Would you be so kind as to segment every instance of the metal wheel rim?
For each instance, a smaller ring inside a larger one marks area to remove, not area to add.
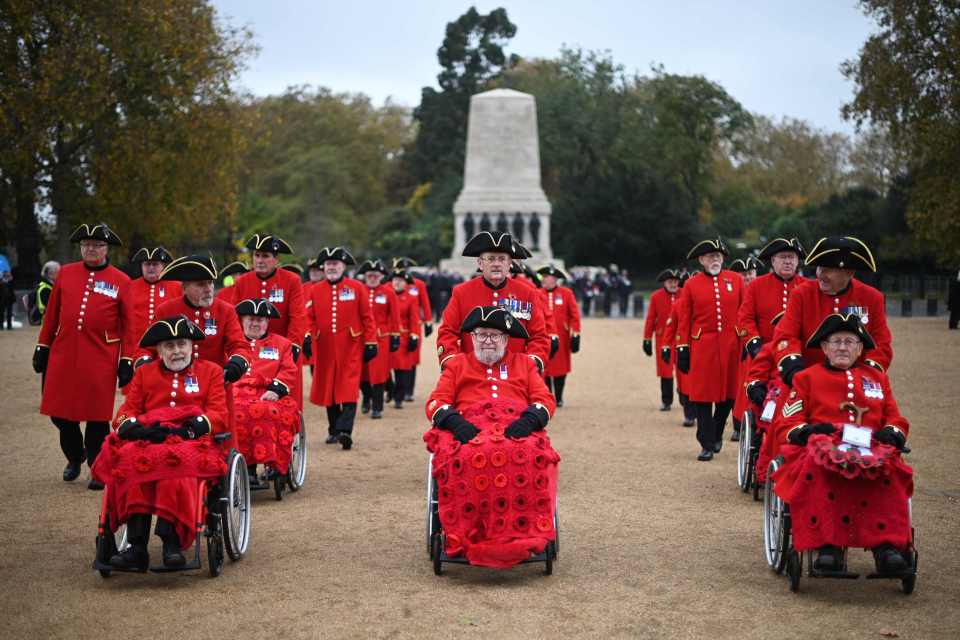
[[[237,454],[233,457],[229,482],[224,522],[226,526],[226,533],[229,538],[229,549],[232,549],[237,559],[245,553],[249,542],[250,498],[249,479],[243,455]]]
[[[306,474],[306,442],[305,427],[301,418],[301,427],[299,432],[293,440],[292,447],[291,461],[289,469],[289,474],[291,489],[295,491],[299,489],[304,483]]]
[[[749,472],[750,452],[752,440],[752,422],[749,412],[745,412],[741,428],[738,452],[738,460],[737,475],[738,485],[744,493],[749,489]]]
[[[433,453],[428,458],[427,464],[426,499],[426,537],[428,554],[432,556],[433,552],[432,540],[433,532],[433,504],[435,500],[434,495],[434,479],[432,473],[432,467]]]
[[[780,538],[782,534],[782,502],[774,491],[771,477],[780,465],[774,460],[769,467],[764,489],[763,513],[764,519],[763,531],[764,537],[764,550],[767,563],[772,568],[777,568],[780,563]]]
[[[130,544],[127,538],[127,528],[125,524],[122,524],[114,533],[115,544],[118,552],[122,553],[124,551],[130,546]]]

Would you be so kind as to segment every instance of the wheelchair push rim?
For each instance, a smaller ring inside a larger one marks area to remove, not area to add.
[[[305,480],[307,469],[307,442],[305,430],[305,424],[301,412],[300,421],[300,430],[295,436],[291,446],[292,450],[291,459],[288,469],[287,480],[290,490],[294,492],[298,491],[303,485]]]
[[[774,490],[772,476],[780,466],[781,462],[778,458],[770,463],[764,488],[763,513],[763,531],[765,558],[769,566],[778,574],[782,573],[786,565],[789,542],[789,523],[786,505]]]
[[[224,542],[228,556],[234,561],[239,560],[247,551],[250,533],[250,489],[248,472],[243,456],[232,449],[228,461],[228,468],[225,486],[226,493],[221,499],[221,512]]]
[[[737,461],[737,477],[738,485],[743,493],[747,493],[750,488],[751,480],[750,465],[753,434],[753,420],[751,411],[744,411],[744,415],[741,427]]]

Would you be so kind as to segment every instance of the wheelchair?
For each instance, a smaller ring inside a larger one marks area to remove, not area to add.
[[[737,480],[740,490],[744,493],[753,492],[753,500],[760,501],[760,486],[756,479],[756,463],[761,447],[764,434],[757,427],[756,419],[752,409],[747,409],[744,413],[741,429],[737,460]]]
[[[819,571],[814,566],[814,557],[817,550],[798,551],[793,547],[791,531],[792,523],[789,506],[775,493],[772,477],[783,465],[783,458],[778,456],[769,465],[763,492],[763,533],[765,557],[770,568],[778,575],[786,574],[791,592],[798,592],[806,564],[806,575],[811,578],[858,579],[860,574],[848,570],[847,559],[849,548],[842,548],[842,560],[840,569],[836,571]],[[915,529],[911,526],[910,540],[904,555],[908,561],[908,566],[904,571],[895,573],[883,573],[873,572],[867,575],[866,579],[885,579],[900,580],[903,593],[908,595],[914,592],[917,576],[918,554],[915,544]],[[908,511],[912,519],[912,500],[908,499]]]
[[[182,566],[172,567],[161,565],[148,567],[150,572],[161,573],[196,570],[201,568],[201,541],[206,539],[208,571],[211,577],[220,576],[226,555],[233,561],[239,561],[247,551],[250,537],[251,505],[249,478],[244,457],[233,448],[227,455],[227,472],[222,478],[212,483],[206,479],[199,479],[199,499],[196,508],[195,528],[196,534],[193,558]],[[137,570],[120,569],[109,564],[109,560],[115,554],[128,548],[126,526],[122,525],[112,532],[108,514],[108,496],[110,489],[108,485],[103,492],[96,542],[96,552],[93,567],[104,578],[109,578],[113,572],[142,572]],[[214,436],[214,442],[221,443],[230,437],[231,433],[219,433]],[[220,489],[214,493],[210,489]]]
[[[272,488],[276,501],[282,501],[284,492],[288,487],[291,492],[298,492],[303,485],[306,477],[307,463],[307,444],[304,418],[302,409],[299,413],[300,429],[294,436],[291,446],[292,453],[287,473],[281,474],[269,465],[264,465],[263,471],[255,477],[251,477],[250,487],[252,491],[260,491]]]
[[[432,563],[434,574],[438,576],[442,575],[444,563],[460,564],[469,565],[469,561],[464,557],[452,557],[447,555],[445,551],[446,543],[439,514],[438,487],[432,471],[433,453],[428,457],[427,470],[426,517],[426,540],[428,555]],[[558,505],[555,504],[553,514],[555,539],[549,542],[543,552],[534,554],[519,564],[544,563],[544,575],[553,575],[554,564],[559,556],[560,533]]]

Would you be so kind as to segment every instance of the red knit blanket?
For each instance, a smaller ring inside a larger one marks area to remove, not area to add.
[[[292,453],[292,444],[295,436],[300,430],[299,411],[295,400],[289,395],[275,401],[261,401],[260,398],[266,389],[267,381],[256,375],[261,380],[252,380],[245,378],[234,386],[234,440],[237,450],[244,455],[247,464],[267,464],[282,474],[287,472]]]

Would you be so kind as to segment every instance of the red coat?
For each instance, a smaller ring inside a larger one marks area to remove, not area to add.
[[[455,287],[443,315],[442,322],[438,330],[438,356],[442,367],[449,358],[459,353],[473,353],[473,346],[469,335],[460,335],[459,328],[466,317],[476,306],[500,306],[510,311],[525,327],[530,336],[526,341],[515,338],[509,339],[508,348],[511,352],[524,353],[538,360],[543,365],[549,360],[550,340],[546,326],[544,312],[534,288],[521,284],[507,277],[497,289],[486,281],[481,275]]]
[[[421,335],[420,307],[417,298],[411,295],[409,288],[397,296],[397,302],[399,326],[399,333],[401,341],[399,350],[391,354],[389,360],[391,369],[407,370],[417,366],[418,358],[416,351],[412,352],[408,351],[407,347],[410,336]]]
[[[235,305],[234,295],[236,291],[234,284],[222,288],[216,292],[215,297],[222,300],[228,304]]]
[[[367,287],[359,281],[349,278],[343,278],[334,284],[325,280],[314,285],[310,291],[310,298],[306,303],[310,332],[313,336],[313,361],[315,366],[310,397],[311,402],[323,406],[345,403],[356,403],[358,398],[362,359],[365,344],[377,344],[376,328],[368,301],[369,292]]]
[[[654,355],[656,362],[656,372],[658,377],[665,378],[672,378],[675,360],[673,346],[664,339],[664,332],[671,315],[671,312],[681,293],[680,288],[674,293],[669,293],[665,288],[661,288],[651,294],[644,329],[644,340],[650,340],[655,337]],[[671,363],[664,363],[660,355],[661,348],[671,346]]]
[[[391,368],[391,361],[396,354],[390,354],[389,349],[390,337],[400,337],[400,309],[401,305],[397,295],[389,283],[385,283],[372,290],[368,290],[368,302],[376,327],[378,350],[377,356],[369,362],[362,365],[361,380],[375,384],[382,384],[386,382]],[[405,349],[406,344],[401,344],[401,350]]]
[[[175,299],[182,296],[182,286],[180,282],[174,281],[165,281],[161,280],[154,283],[148,283],[141,277],[131,281],[130,289],[134,307],[135,319],[135,326],[133,332],[138,341],[154,321],[158,319],[156,312],[160,305],[168,300]]]
[[[556,409],[555,401],[538,371],[536,364],[528,356],[515,352],[508,352],[498,363],[488,366],[479,362],[472,351],[457,356],[447,361],[436,387],[428,399],[425,409],[427,417],[431,422],[436,412],[445,406],[451,406],[461,410],[480,402],[499,399],[514,400],[527,404],[541,404],[551,417]]]
[[[194,342],[194,357],[210,361],[223,367],[231,356],[236,355],[240,356],[250,364],[251,354],[233,305],[216,297],[209,308],[198,308],[191,305],[184,296],[163,303],[157,310],[157,317],[164,318],[182,314],[195,323],[204,331],[205,340]]]
[[[76,421],[109,421],[113,413],[118,361],[121,357],[133,358],[136,343],[140,336],[135,335],[135,316],[130,291],[130,280],[123,272],[108,263],[99,268],[90,269],[81,261],[63,266],[51,292],[38,340],[39,345],[50,347],[40,411],[44,415]]]
[[[742,299],[742,279],[737,273],[722,269],[716,277],[701,272],[694,275],[686,282],[676,306],[677,310],[677,346],[689,345],[691,362],[687,383],[687,394],[693,402],[719,402],[735,399],[739,383],[740,346],[736,328],[737,313]]]
[[[776,326],[773,339],[775,343],[776,357],[778,364],[786,357],[793,354],[802,354],[807,365],[824,362],[824,354],[818,345],[808,349],[803,346],[827,316],[833,313],[858,313],[877,346],[874,350],[864,350],[863,356],[865,360],[877,363],[886,371],[893,359],[892,339],[886,320],[884,296],[881,292],[853,278],[845,292],[836,296],[830,296],[821,292],[817,280],[807,281],[795,289],[790,297],[785,315]]]
[[[272,382],[277,381],[286,388],[289,394],[293,394],[295,387],[299,380],[299,368],[293,359],[292,350],[293,344],[286,337],[269,332],[263,338],[255,340],[248,340],[251,357],[251,364],[241,380],[256,380],[262,392]]]
[[[670,357],[670,361],[671,367],[676,364],[676,353],[677,337],[676,333],[677,325],[677,301],[674,301],[670,311],[669,316],[664,326],[662,340],[663,346],[669,346],[671,350]],[[677,369],[675,371],[678,392],[686,395],[687,391],[687,375]],[[660,353],[656,353],[656,357],[661,357]],[[677,300],[679,300],[679,291]]]
[[[282,336],[300,348],[307,333],[307,326],[305,305],[300,278],[292,272],[278,268],[267,278],[263,279],[252,271],[240,275],[233,286],[232,299],[234,305],[245,299],[266,299],[272,303],[280,313],[280,319],[269,319],[268,332]]]
[[[115,429],[127,419],[141,415],[153,410],[169,407],[182,407],[195,406],[200,408],[215,433],[225,431],[227,423],[227,404],[222,368],[209,361],[194,359],[190,366],[180,372],[171,372],[158,359],[138,368],[128,388],[127,396],[117,413],[113,423]]]
[[[429,299],[429,295],[426,283],[421,278],[413,277],[414,283],[408,287],[408,292],[414,301],[422,322],[418,323],[419,327],[419,334],[423,339],[422,328],[422,323],[429,323],[433,321],[432,311]],[[420,354],[423,344],[422,338],[418,344],[417,350],[411,354],[411,357],[414,367],[420,364]]]
[[[581,328],[579,306],[571,289],[563,286],[557,286],[551,291],[543,290],[547,297],[548,307],[552,314],[560,344],[557,354],[548,361],[545,372],[545,376],[552,377],[565,375],[570,372],[572,363],[571,340],[572,336],[579,335]]]
[[[774,328],[771,323],[776,314],[786,311],[789,294],[808,279],[798,275],[787,282],[772,272],[758,277],[745,288],[743,300],[738,316],[738,326],[742,331],[745,342],[759,336],[764,344],[773,338]]]

